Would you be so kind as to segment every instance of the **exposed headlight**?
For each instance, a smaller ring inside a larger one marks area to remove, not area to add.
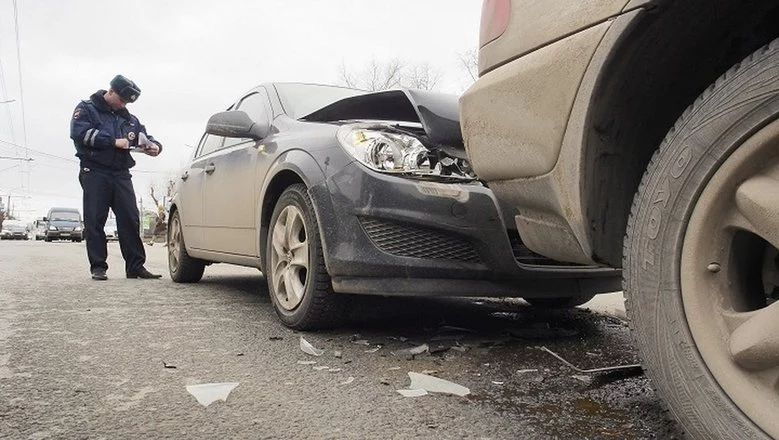
[[[419,139],[411,135],[392,131],[392,127],[373,124],[355,124],[342,126],[339,130],[337,136],[344,149],[361,163],[374,170],[387,173],[405,174],[419,176],[441,176],[472,180],[475,178],[467,161],[433,153],[421,143]]]
[[[75,227],[74,230],[74,232],[79,232],[83,229],[80,227]]]
[[[49,226],[48,229],[48,230],[52,231],[56,231],[57,229],[56,227],[52,225],[53,226]]]

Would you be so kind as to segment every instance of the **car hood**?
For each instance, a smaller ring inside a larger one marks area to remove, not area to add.
[[[80,226],[80,222],[76,221],[52,220],[54,221],[49,221],[49,224],[59,227],[76,227]]]
[[[312,122],[331,122],[349,120],[371,120],[421,123],[426,135],[425,141],[443,150],[454,157],[466,159],[459,119],[458,96],[415,89],[401,89],[364,94],[339,100],[300,119]]]

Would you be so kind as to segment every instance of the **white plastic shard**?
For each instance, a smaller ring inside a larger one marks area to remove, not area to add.
[[[429,392],[451,394],[459,396],[465,396],[470,394],[470,390],[467,388],[458,384],[442,379],[431,376],[413,372],[409,372],[408,374],[411,380],[409,387],[410,390],[421,389]]]
[[[239,385],[239,382],[230,382],[228,383],[212,383],[186,386],[186,390],[197,399],[197,400],[202,406],[206,407],[218,399],[226,402],[226,400],[233,389]]]
[[[340,385],[347,385],[353,383],[355,379],[354,377],[350,376],[345,381],[340,383]]]
[[[313,365],[317,363],[316,361],[306,360],[300,360],[296,362],[301,365]]]
[[[326,350],[318,349],[316,348],[307,341],[301,336],[300,339],[300,347],[303,352],[310,355],[317,356],[322,356]]]
[[[427,391],[423,389],[402,389],[396,391],[405,397],[418,397],[426,395],[428,395]]]

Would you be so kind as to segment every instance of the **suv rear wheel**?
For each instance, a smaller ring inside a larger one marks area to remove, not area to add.
[[[634,201],[624,248],[624,287],[628,312],[647,372],[676,417],[694,438],[740,439],[779,437],[779,303],[775,302],[779,288],[779,116],[779,39],[732,68],[696,100],[670,131],[647,170]]]

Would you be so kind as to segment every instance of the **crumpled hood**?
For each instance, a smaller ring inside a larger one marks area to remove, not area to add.
[[[371,120],[421,123],[426,135],[424,141],[437,147],[455,157],[466,159],[459,119],[458,96],[416,89],[400,89],[365,94],[343,99],[320,109],[300,119],[313,122],[328,122],[348,120]]]

